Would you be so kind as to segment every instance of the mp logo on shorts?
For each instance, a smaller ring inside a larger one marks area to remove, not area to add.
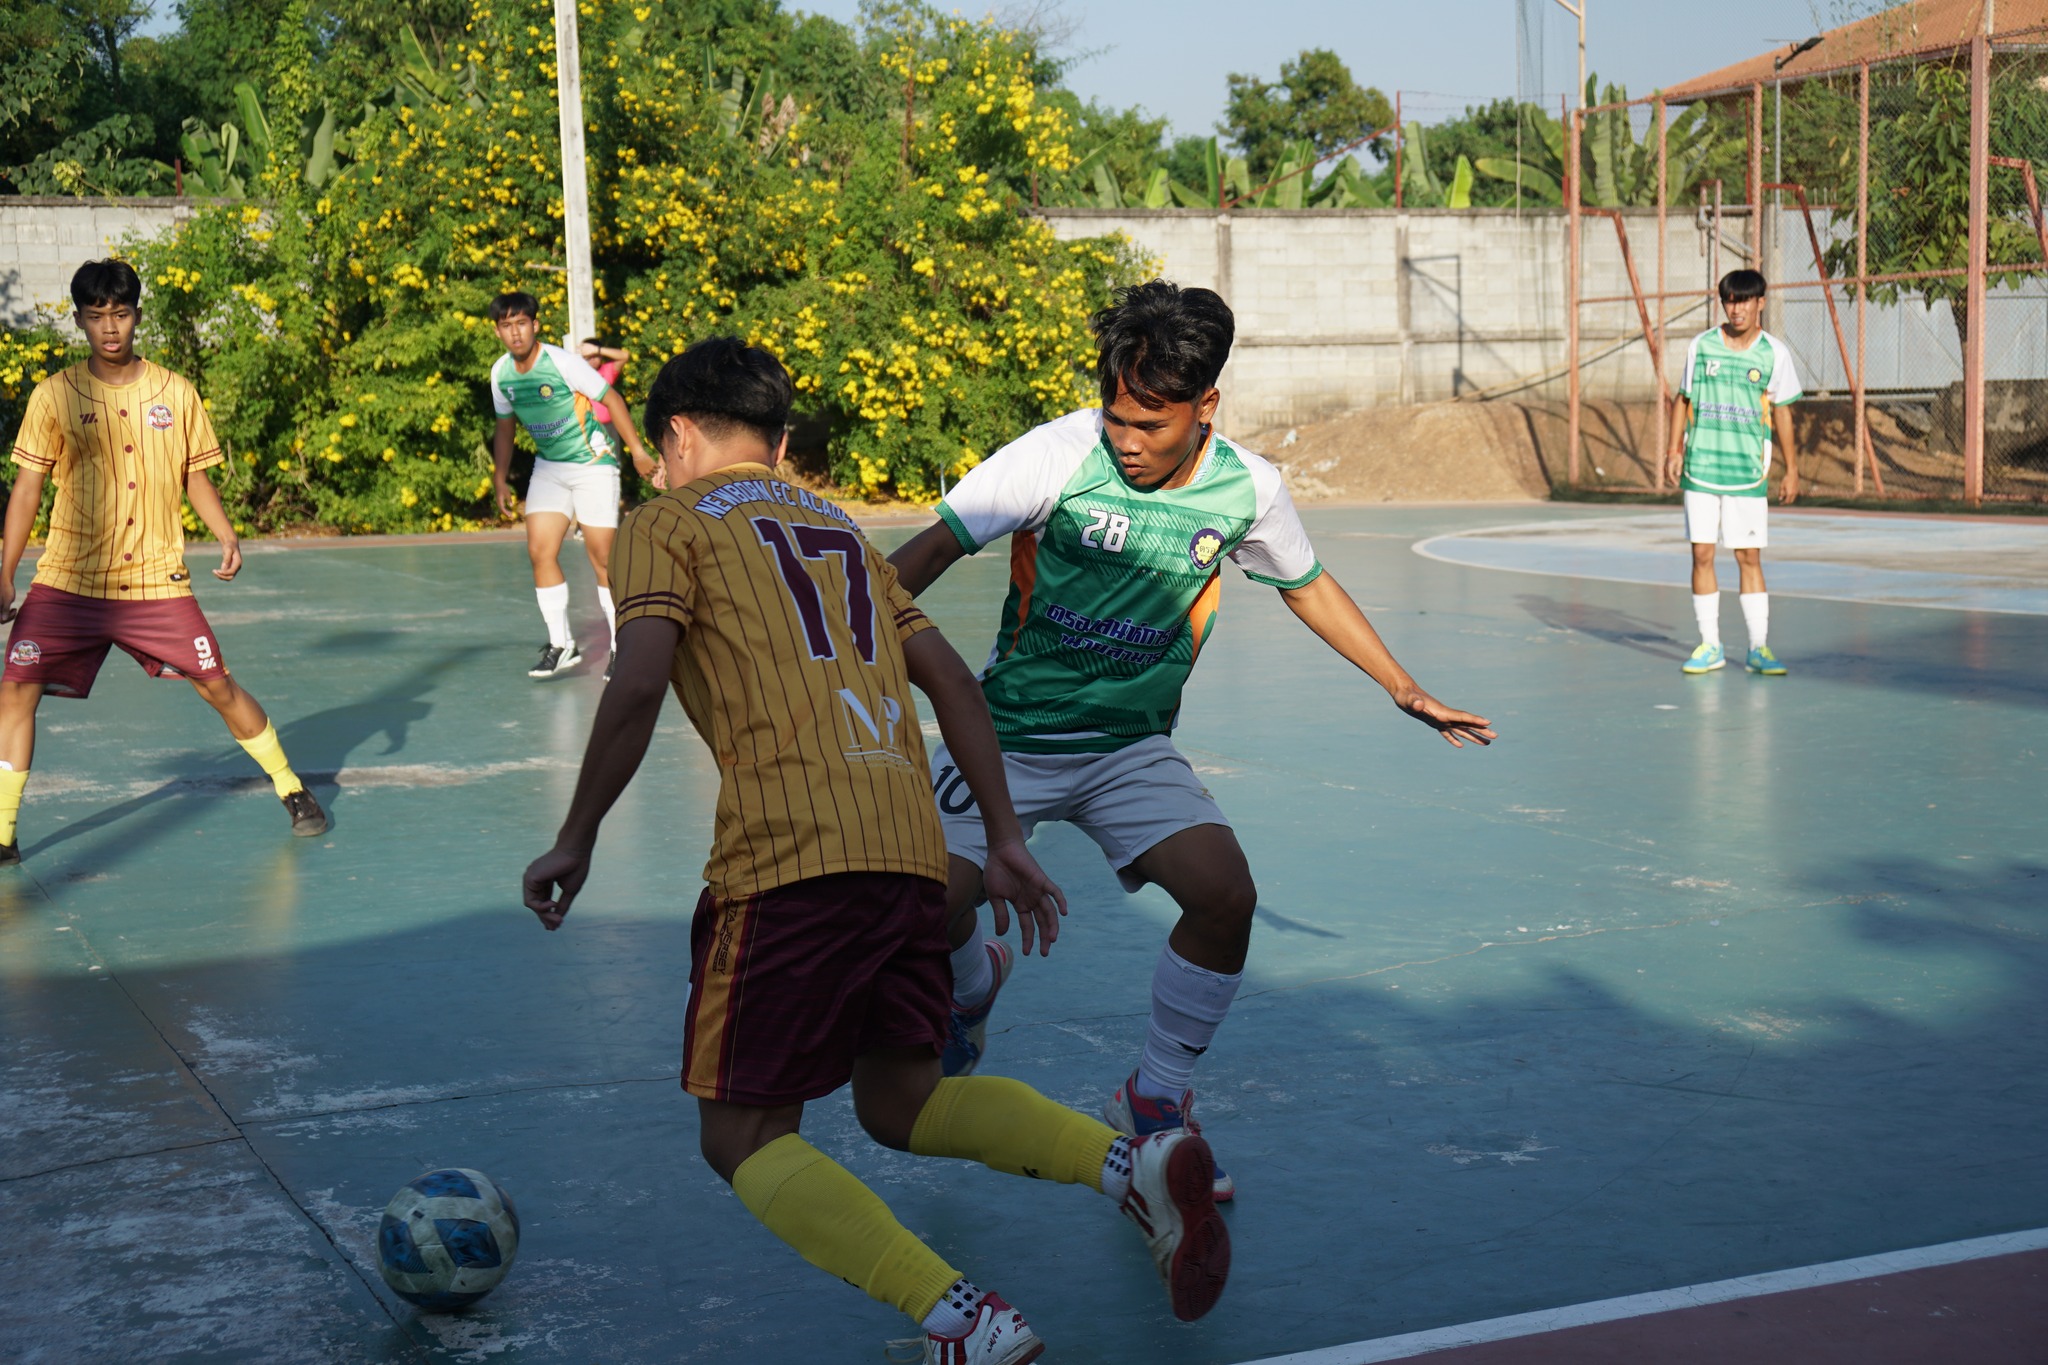
[[[172,426],[174,418],[172,410],[167,404],[157,403],[149,408],[146,415],[149,426],[156,431],[168,430]]]
[[[214,646],[209,636],[194,637],[193,643],[198,667],[201,672],[210,671],[220,666]]]
[[[38,644],[30,640],[19,640],[14,643],[8,655],[9,663],[32,667],[42,661],[42,652]]]
[[[910,760],[896,748],[898,728],[904,711],[901,702],[894,697],[885,695],[880,698],[880,719],[851,688],[841,688],[837,694],[842,704],[849,744],[843,752],[850,761],[908,766]]]
[[[1188,549],[1188,555],[1192,564],[1199,569],[1209,569],[1225,543],[1222,533],[1212,528],[1203,528],[1192,537]]]

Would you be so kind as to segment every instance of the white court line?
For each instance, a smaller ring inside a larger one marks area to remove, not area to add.
[[[1991,1257],[2048,1249],[2048,1229],[2035,1229],[1646,1293],[1244,1362],[1248,1365],[1369,1365],[1412,1358],[1446,1350],[1794,1290],[1814,1288]]]

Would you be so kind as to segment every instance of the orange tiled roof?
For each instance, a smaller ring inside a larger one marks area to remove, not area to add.
[[[1826,32],[1823,43],[1787,61],[1781,71],[1774,70],[1773,61],[1789,50],[1789,45],[1682,82],[1662,91],[1667,102],[1678,103],[1781,78],[1788,81],[1857,62],[1926,49],[1966,45],[1978,31],[1984,9],[1989,3],[1996,32],[2003,35],[2048,25],[2048,0],[1907,0],[1881,12]]]

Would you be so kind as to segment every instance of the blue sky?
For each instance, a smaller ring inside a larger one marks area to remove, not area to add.
[[[1073,28],[1064,54],[1077,57],[1068,81],[1081,94],[1117,106],[1138,105],[1171,121],[1173,132],[1207,136],[1222,113],[1228,73],[1243,71],[1275,79],[1281,62],[1310,47],[1336,50],[1362,84],[1414,92],[1404,100],[1404,114],[1429,121],[1483,100],[1517,94],[1517,0],[1096,0],[996,0],[998,15],[1036,9]],[[1869,0],[1720,0],[1697,11],[1666,0],[1587,0],[1589,70],[1640,95],[1833,26],[1876,5]],[[1532,72],[1529,82],[1554,100],[1571,87],[1576,63],[1576,21],[1554,0],[1521,0],[1539,31],[1540,85]],[[785,0],[790,6],[852,22],[859,0]],[[158,0],[148,32],[173,26],[171,0]],[[987,8],[938,0],[939,5],[972,15]]]

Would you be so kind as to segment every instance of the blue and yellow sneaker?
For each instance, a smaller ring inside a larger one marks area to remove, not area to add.
[[[1682,666],[1682,672],[1695,675],[1718,670],[1725,666],[1726,660],[1723,646],[1719,644],[1703,644],[1698,645]]]
[[[1747,654],[1746,671],[1766,676],[1784,676],[1788,670],[1777,658],[1767,645],[1752,647]]]
[[[1014,956],[1006,942],[992,939],[983,943],[991,958],[994,983],[988,995],[979,1006],[971,1010],[963,1010],[955,1003],[950,1014],[947,1040],[942,1053],[942,1072],[947,1077],[967,1076],[977,1068],[985,1047],[986,1025],[996,1000],[1014,965]]]
[[[1102,1111],[1105,1121],[1119,1132],[1135,1138],[1145,1138],[1161,1132],[1184,1129],[1191,1134],[1200,1135],[1200,1126],[1192,1119],[1193,1089],[1183,1091],[1178,1102],[1144,1096],[1135,1091],[1137,1076],[1135,1071],[1105,1104]],[[1219,1203],[1230,1201],[1234,1196],[1234,1180],[1216,1165],[1213,1180],[1214,1200]]]

